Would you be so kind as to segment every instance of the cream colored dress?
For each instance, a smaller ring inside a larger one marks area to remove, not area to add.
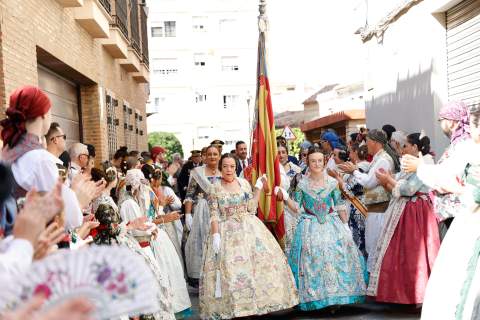
[[[239,178],[238,182],[242,189],[235,193],[230,193],[222,187],[220,182],[216,182],[209,193],[209,202],[211,221],[218,221],[221,240],[221,248],[219,254],[215,255],[212,246],[212,236],[209,235],[205,244],[205,252],[200,283],[200,311],[202,319],[226,319],[265,314],[276,311],[290,308],[298,304],[298,296],[293,276],[284,253],[272,235],[260,220],[255,216],[257,204],[252,202],[253,196],[251,188],[247,181]]]

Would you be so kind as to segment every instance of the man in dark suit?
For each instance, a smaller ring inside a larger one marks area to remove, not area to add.
[[[248,152],[246,143],[243,141],[238,141],[236,144],[235,154],[236,156],[236,172],[237,176],[240,176],[241,172],[248,166],[248,162],[247,158]]]
[[[201,155],[201,151],[197,150],[192,150],[190,160],[183,166],[177,179],[178,190],[182,201],[182,203],[185,198],[190,176],[190,171],[196,167],[201,165],[202,159]]]

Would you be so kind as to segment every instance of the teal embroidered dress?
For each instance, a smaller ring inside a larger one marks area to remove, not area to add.
[[[341,221],[337,211],[346,209],[345,203],[337,187],[337,181],[330,177],[326,177],[325,188],[315,189],[310,186],[309,178],[305,177],[299,183],[295,192],[295,200],[298,204],[301,212],[293,240],[288,260],[295,278],[300,298],[299,309],[304,310],[314,310],[333,305],[360,303],[365,301],[367,275],[365,262],[363,257],[354,242],[350,231]]]

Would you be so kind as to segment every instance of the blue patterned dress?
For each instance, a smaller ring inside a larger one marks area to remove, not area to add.
[[[346,210],[345,204],[337,187],[337,181],[330,177],[326,177],[325,187],[317,190],[313,189],[309,184],[309,178],[305,177],[299,183],[295,192],[295,200],[301,208],[301,213],[294,237],[289,256],[289,262],[296,281],[300,300],[299,309],[304,310],[314,310],[333,305],[360,303],[365,301],[367,275],[365,261],[353,240],[352,235],[337,215],[337,210]]]

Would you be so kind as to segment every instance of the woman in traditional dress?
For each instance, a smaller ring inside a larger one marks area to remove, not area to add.
[[[365,246],[365,216],[351,203],[349,203],[349,211],[348,224],[352,232],[353,238],[357,246],[365,258],[368,257]],[[366,159],[368,155],[368,151],[366,145],[361,146],[357,143],[353,143],[350,147],[349,154],[350,161],[356,165],[363,172],[368,172],[369,163]],[[344,174],[343,177],[345,189],[356,197],[362,202],[364,192],[363,188],[356,179],[353,174]]]
[[[471,139],[460,142],[455,146],[455,153],[451,154],[441,164],[433,165],[425,163],[422,159],[404,156],[402,160],[402,167],[411,172],[417,172],[419,178],[426,184],[443,193],[448,192],[459,195],[462,206],[457,208],[454,219],[442,243],[426,289],[422,312],[422,319],[429,320],[448,319],[471,320],[480,318],[480,258],[480,212],[479,208],[480,200],[480,109],[478,105],[470,108],[470,127]]]
[[[289,255],[289,263],[292,269],[299,292],[300,301],[299,308],[303,310],[313,310],[320,309],[330,306],[365,302],[367,273],[364,259],[354,242],[347,224],[346,206],[342,200],[337,181],[326,174],[324,168],[324,156],[319,148],[310,148],[307,159],[309,171],[309,175],[300,180],[294,195],[295,201],[288,199],[288,195],[285,190],[280,189],[281,198],[287,199],[289,208],[300,215]]]
[[[385,214],[386,220],[377,243],[373,259],[373,268],[370,273],[370,279],[367,294],[374,297],[376,301],[392,303],[417,305],[423,303],[426,285],[435,261],[440,245],[438,224],[429,195],[430,188],[423,183],[415,173],[408,173],[401,171],[394,177],[384,171],[380,171],[375,174],[381,185],[392,193],[393,197]],[[407,136],[402,153],[417,157],[420,151],[425,160],[433,164],[433,160],[430,154],[430,142],[429,138],[419,133],[414,133]]]
[[[161,222],[162,226],[172,242],[179,257],[182,267],[184,266],[181,248],[181,244],[183,232],[183,226],[180,220],[179,210],[181,210],[182,206],[181,201],[170,186],[166,178],[161,169],[153,169],[153,167],[149,166],[152,170],[150,178],[150,186],[156,197],[160,205],[160,209],[158,211],[157,221]]]
[[[202,319],[228,319],[268,313],[289,308],[298,303],[298,298],[292,274],[282,250],[270,232],[256,216],[256,210],[260,193],[260,189],[264,188],[264,178],[258,179],[253,194],[249,183],[245,180],[236,177],[236,163],[234,157],[230,154],[224,154],[220,163],[220,169],[222,173],[222,179],[213,184],[209,193],[209,203],[211,218],[211,230],[206,243],[200,287],[200,310]]]
[[[288,160],[288,150],[286,146],[282,144],[278,144],[277,147],[279,157],[281,165],[280,167],[281,181],[281,186],[286,190],[290,190],[290,184],[293,177],[298,174],[301,174],[302,169]],[[284,219],[286,235],[285,240],[285,252],[287,256],[288,254],[295,230],[297,222],[296,215],[289,210],[288,207],[284,207]]]
[[[128,194],[132,196],[126,200],[121,208],[121,214],[132,215],[138,207],[141,211],[134,214],[145,214],[151,222],[158,226],[152,228],[156,235],[148,240],[139,240],[148,242],[160,268],[168,277],[173,295],[172,304],[176,317],[181,319],[191,315],[191,304],[186,284],[182,270],[182,265],[174,246],[164,229],[163,225],[167,222],[163,219],[164,213],[158,215],[159,210],[163,211],[163,207],[159,209],[158,202],[143,173],[140,169],[132,169],[127,172],[126,180],[127,192],[129,184],[135,192]],[[124,210],[126,203],[128,211]]]
[[[189,283],[194,287],[198,287],[198,282],[200,278],[200,274],[202,263],[203,249],[204,243],[208,235],[210,215],[207,201],[208,193],[212,184],[220,179],[218,164],[220,157],[219,149],[215,146],[211,145],[206,150],[206,156],[205,165],[196,168],[191,171],[190,178],[184,203],[185,205],[185,223],[187,228],[190,232],[185,247],[185,258]]]
[[[98,245],[108,245],[117,244],[124,245],[143,257],[149,266],[156,278],[158,282],[160,290],[157,295],[162,310],[158,313],[153,315],[144,315],[140,317],[142,320],[153,319],[175,319],[172,303],[173,297],[168,278],[160,268],[152,252],[149,247],[143,248],[131,233],[134,232],[145,232],[150,226],[144,225],[148,218],[139,214],[139,218],[134,218],[128,221],[122,220],[117,206],[110,195],[112,190],[117,184],[117,171],[111,166],[104,174],[100,170],[92,169],[92,179],[95,181],[105,180],[107,183],[106,187],[100,196],[94,200],[92,206],[95,217],[100,223],[94,238],[94,243]]]

